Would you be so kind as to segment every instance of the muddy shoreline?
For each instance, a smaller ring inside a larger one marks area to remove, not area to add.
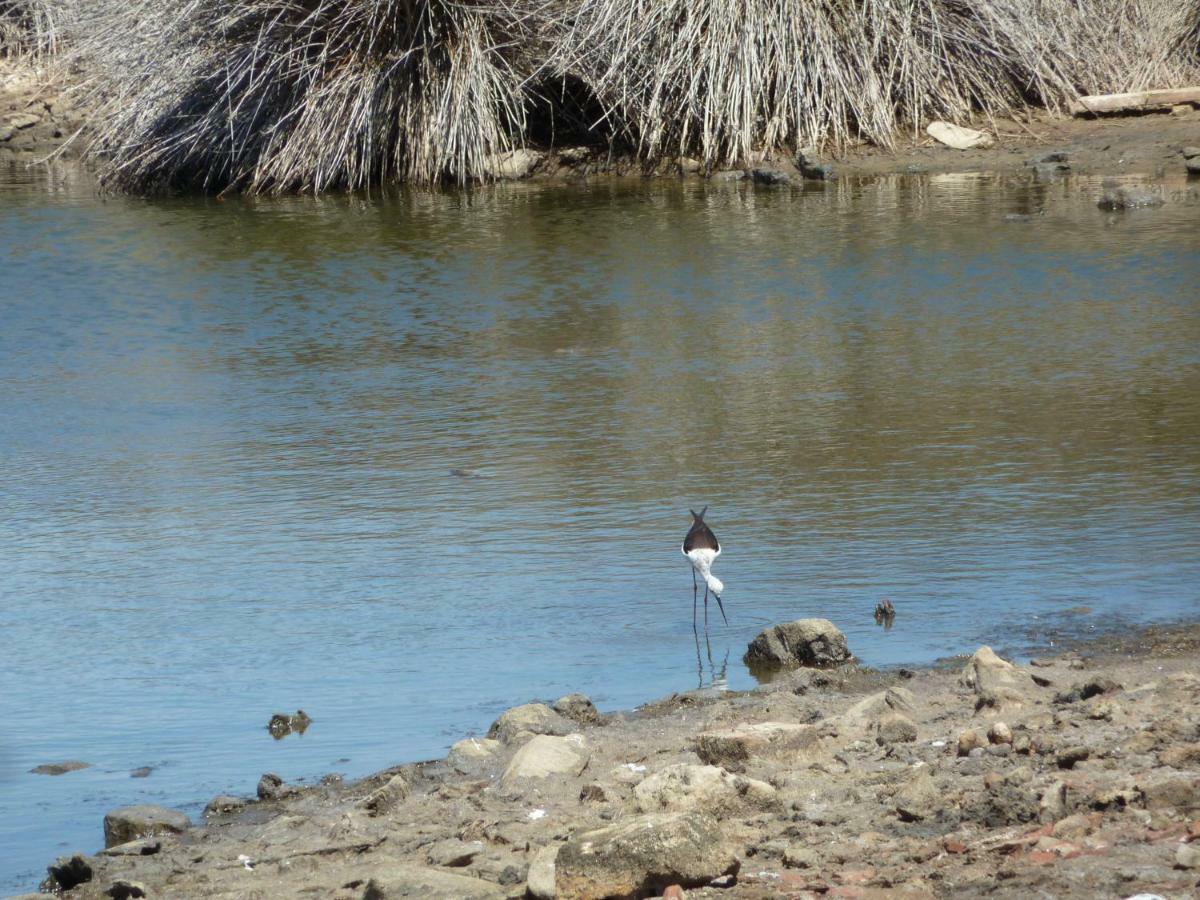
[[[759,157],[744,161],[741,167],[720,171],[704,171],[693,160],[670,160],[650,169],[628,156],[612,155],[606,147],[568,147],[521,150],[498,157],[492,171],[499,180],[569,181],[584,178],[623,176],[731,180],[748,178],[773,184],[846,177],[974,172],[1008,173],[1029,171],[1041,179],[1064,173],[1106,176],[1134,175],[1153,179],[1182,175],[1186,171],[1182,148],[1200,145],[1200,109],[1184,104],[1171,110],[1075,119],[1033,109],[1021,119],[995,119],[963,123],[986,132],[996,140],[992,147],[956,151],[921,133],[898,136],[894,149],[883,149],[864,143],[837,155],[815,154],[808,163],[800,157]],[[87,146],[86,118],[72,103],[71,91],[30,67],[0,59],[0,162],[35,166],[48,158],[77,159]],[[1065,164],[1038,161],[1055,154],[1065,155]]]
[[[1127,897],[1142,893],[1192,898],[1200,875],[1200,625],[1171,625],[1105,635],[1014,667],[984,648],[957,664],[884,672],[856,667],[783,670],[776,679],[749,692],[696,691],[671,695],[633,710],[601,715],[580,695],[513,708],[499,718],[487,736],[463,739],[444,759],[398,766],[350,784],[333,775],[304,788],[265,774],[254,796],[214,798],[198,824],[168,810],[138,807],[112,813],[104,822],[106,850],[60,858],[45,886],[82,900],[109,897],[540,897],[677,896],[676,883],[692,898],[927,897]]]

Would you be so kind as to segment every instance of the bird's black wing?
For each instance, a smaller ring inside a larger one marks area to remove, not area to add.
[[[685,554],[696,549],[709,549],[719,552],[720,545],[713,531],[703,522],[696,522],[691,527],[685,538],[682,549]]]

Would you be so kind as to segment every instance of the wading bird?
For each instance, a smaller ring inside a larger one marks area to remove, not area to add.
[[[703,518],[707,510],[706,505],[699,514],[690,509],[692,524],[684,540],[681,551],[690,561],[693,571],[693,624],[695,630],[696,622],[698,585],[696,579],[698,572],[706,584],[704,599],[705,627],[708,628],[707,615],[708,596],[710,589],[716,598],[724,621],[728,625],[720,594],[723,590],[723,584],[711,574],[711,567],[721,551],[719,543],[714,533],[704,522]]]

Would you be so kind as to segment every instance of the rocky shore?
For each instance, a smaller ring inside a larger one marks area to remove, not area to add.
[[[514,707],[499,717],[486,735],[460,740],[444,759],[396,767],[351,784],[332,774],[316,786],[294,787],[267,773],[252,797],[214,797],[199,824],[172,810],[144,806],[114,810],[104,819],[104,851],[63,857],[52,864],[44,888],[77,900],[136,897],[275,898],[581,898],[1056,897],[1194,897],[1200,879],[1200,627],[1158,627],[1014,666],[985,647],[963,660],[919,671],[878,672],[856,666],[830,623],[807,620],[767,631],[752,646],[757,666],[779,655],[828,667],[779,668],[773,680],[749,692],[700,691],[672,695],[632,711],[602,714],[582,694]]]

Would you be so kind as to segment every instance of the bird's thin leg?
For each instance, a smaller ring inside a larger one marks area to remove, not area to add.
[[[709,589],[706,582],[706,590],[704,596],[704,621],[706,632],[707,634],[708,626],[708,618],[707,614],[708,604],[708,599]]]
[[[697,609],[698,589],[695,569],[693,567],[693,582],[694,588],[693,595],[693,625],[694,631],[696,630],[697,620]]]
[[[728,626],[728,622],[727,617],[724,611],[723,606],[720,595],[714,592],[714,596],[716,597],[719,607],[726,625]]]

